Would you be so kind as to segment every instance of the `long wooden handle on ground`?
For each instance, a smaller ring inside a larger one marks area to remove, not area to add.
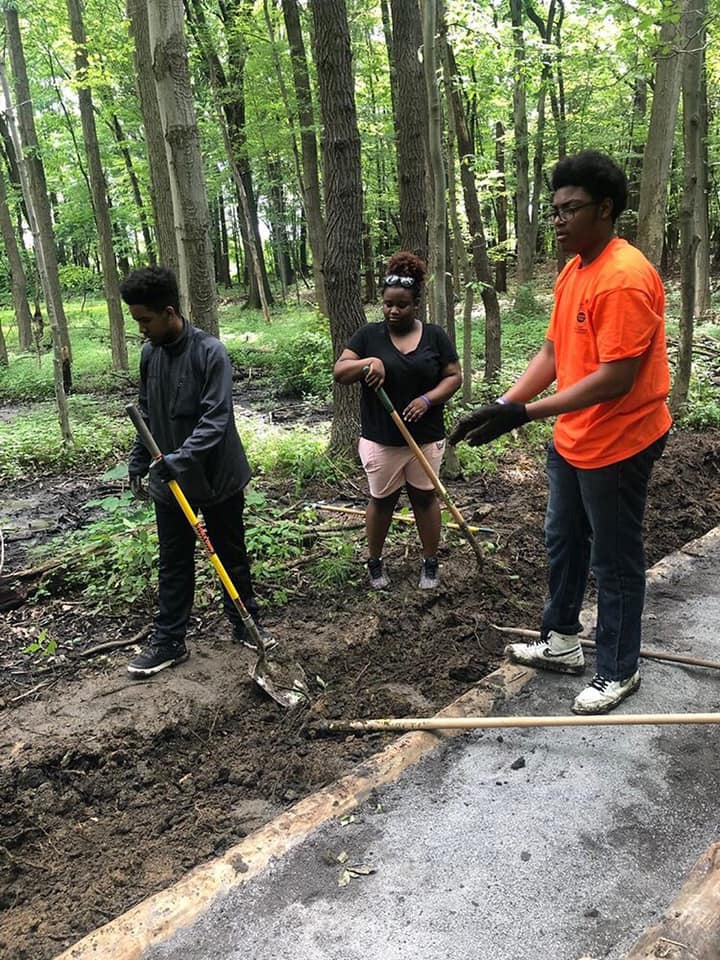
[[[314,509],[357,516],[366,516],[366,511],[361,509],[344,507],[336,505],[317,503],[313,503],[308,505]],[[414,518],[410,515],[393,513],[391,518],[395,521],[399,521],[407,523],[414,523]],[[468,529],[474,533],[484,532],[493,534],[494,530],[490,528],[468,525]],[[452,529],[459,529],[458,523],[449,522],[445,525]]]
[[[475,554],[478,565],[483,566],[484,558],[480,546],[462,515],[452,501],[447,491],[403,421],[395,409],[392,402],[383,388],[380,386],[375,388],[379,400],[391,417],[426,474],[457,523],[461,531],[471,546]]]
[[[439,716],[428,718],[388,718],[361,720],[341,720],[318,724],[317,729],[329,733],[333,732],[410,731],[461,730],[511,728],[624,725],[712,724],[720,724],[720,713],[700,713],[696,714],[660,714],[512,717],[445,717]]]
[[[187,500],[177,481],[169,480],[168,485],[186,518],[195,531],[198,540],[203,544],[210,561],[233,603],[248,633],[255,644],[261,660],[265,660],[265,648],[262,638],[254,621],[240,598],[237,590],[216,553],[204,527]],[[125,408],[143,443],[154,460],[161,460],[163,455],[155,440],[137,408],[134,404],[128,404]]]
[[[680,664],[720,670],[720,662],[678,654],[667,653],[662,651],[649,649],[641,647],[639,654],[641,658]],[[540,639],[540,631],[522,628],[506,627],[493,624],[491,626],[500,632],[517,636],[526,637],[530,639]],[[580,642],[582,646],[588,649],[596,649],[596,643],[592,640],[581,638]]]

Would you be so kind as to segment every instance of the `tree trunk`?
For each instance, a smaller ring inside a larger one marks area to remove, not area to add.
[[[157,260],[152,236],[145,209],[137,175],[136,176],[131,154],[126,144],[121,125],[117,115],[113,113],[110,123],[111,128],[125,165],[140,223],[145,249],[145,255],[150,264],[155,264]]]
[[[391,0],[392,26],[392,50],[397,89],[393,114],[396,139],[400,227],[400,247],[426,259],[428,255],[427,229],[425,147],[428,137],[428,100],[423,79],[423,66],[418,55],[423,42],[423,35],[418,0]]]
[[[27,293],[27,284],[24,267],[18,248],[18,244],[7,200],[7,193],[4,176],[0,171],[0,225],[9,266],[14,313],[18,329],[19,348],[21,352],[31,351],[33,345],[32,328],[32,318]]]
[[[697,6],[705,12],[699,24],[697,38],[691,31],[690,36],[691,48],[699,47],[701,82],[698,110],[698,131],[700,158],[697,171],[696,198],[694,209],[696,224],[696,231],[699,239],[696,264],[697,272],[695,313],[700,320],[705,319],[711,308],[710,265],[709,182],[708,131],[709,120],[707,80],[707,0],[697,0]]]
[[[356,114],[349,28],[344,0],[311,0],[314,29],[314,47],[321,111],[324,127],[323,145],[326,213],[326,248],[323,266],[334,358],[338,358],[351,335],[365,323],[360,294],[359,276],[362,223],[362,200],[359,133]],[[334,413],[331,431],[330,452],[334,455],[354,456],[358,430],[358,389],[334,384]]]
[[[35,253],[52,329],[54,385],[62,443],[66,448],[73,443],[66,392],[72,387],[71,360],[67,338],[67,326],[62,304],[55,248],[50,223],[50,212],[41,159],[37,142],[24,54],[16,11],[6,6],[5,12],[6,34],[12,62],[17,99],[22,101],[20,117],[23,127],[21,132],[15,117],[12,98],[4,67],[0,65],[0,81],[4,93],[6,115],[14,146],[26,206],[35,245]],[[65,338],[61,325],[61,317],[65,322]]]
[[[128,368],[128,356],[117,266],[113,248],[112,227],[106,200],[107,186],[100,156],[91,90],[88,84],[88,62],[85,29],[79,0],[67,0],[67,7],[75,50],[76,85],[87,161],[93,211],[97,230],[102,269],[104,294],[108,312],[113,370],[125,372]]]
[[[150,178],[150,191],[160,264],[172,269],[177,275],[180,285],[181,299],[187,296],[186,278],[180,263],[168,160],[152,67],[152,58],[149,35],[147,0],[127,0],[127,11],[134,43],[133,51],[136,81],[145,134]]]
[[[199,136],[195,114],[184,30],[184,14],[181,0],[148,0],[148,19],[153,68],[163,129],[167,146],[171,180],[183,228],[182,236],[188,280],[189,319],[198,327],[217,336],[219,331],[211,244],[209,232],[209,214]]]
[[[446,312],[445,272],[447,259],[447,228],[446,191],[442,136],[442,113],[436,73],[436,33],[439,22],[438,11],[439,0],[425,0],[422,13],[423,68],[427,98],[430,165],[433,187],[432,217],[429,228],[429,261],[431,288],[432,319],[439,325],[444,325]]]
[[[450,90],[460,161],[460,169],[467,220],[471,235],[471,244],[473,264],[476,279],[480,285],[485,314],[485,380],[491,379],[499,373],[501,362],[501,337],[500,310],[496,291],[494,287],[474,175],[474,153],[458,85],[457,69],[453,52],[443,33],[443,53],[447,84]]]
[[[53,220],[41,151],[38,141],[33,111],[33,107],[17,11],[7,6],[5,12],[6,31],[14,82],[17,116],[21,145],[14,144],[18,162],[24,167],[30,197],[25,195],[26,208],[33,204],[37,234],[36,255],[41,252],[43,263],[40,274],[44,277],[44,290],[53,326],[59,337],[59,348],[66,362],[71,362],[72,354],[67,321],[64,309],[59,279],[57,250],[53,234]]]
[[[668,17],[661,26],[659,48],[657,53],[653,103],[644,154],[639,203],[637,241],[638,245],[645,255],[656,267],[660,267],[663,245],[668,185],[681,81],[681,58],[678,46],[682,36],[680,18],[688,0],[674,0],[666,6]]]
[[[299,14],[296,0],[281,0],[290,51],[293,79],[300,129],[302,164],[302,183],[303,203],[312,258],[313,277],[318,308],[323,315],[327,315],[327,304],[322,269],[325,245],[325,226],[322,210],[322,198],[320,185],[317,142],[309,73]]]
[[[513,43],[514,73],[513,78],[513,116],[515,135],[516,181],[516,228],[517,256],[516,278],[518,286],[528,283],[533,277],[534,246],[530,213],[529,142],[526,99],[525,68],[525,43],[523,31],[523,7],[522,0],[510,0]]]
[[[703,91],[704,23],[707,12],[707,0],[691,0],[685,19],[688,46],[683,56],[682,73],[684,164],[684,181],[680,215],[681,241],[681,309],[678,356],[670,403],[673,414],[677,415],[687,401],[692,367],[692,347],[698,289],[698,256],[700,244],[700,233],[698,229],[702,206],[707,203],[703,177],[704,167],[703,133],[701,119],[701,102]]]
[[[495,269],[495,288],[497,292],[507,292],[507,251],[508,229],[508,209],[506,189],[505,144],[505,129],[502,121],[497,121],[495,127],[495,149],[496,169],[498,174],[497,193],[494,202],[495,214],[497,225],[497,242],[502,251],[502,255],[497,258]]]

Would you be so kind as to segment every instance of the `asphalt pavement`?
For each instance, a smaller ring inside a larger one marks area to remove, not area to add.
[[[350,819],[328,822],[294,851],[216,903],[200,920],[143,954],[143,960],[495,960],[576,960],[587,957],[619,960],[672,901],[695,861],[720,835],[720,725],[516,729],[466,734],[450,741],[367,801]],[[720,536],[717,530],[662,566],[648,588],[643,646],[720,661]],[[643,661],[641,690],[618,709],[622,713],[720,712],[720,671]],[[521,693],[495,712],[513,715],[569,714],[572,699],[592,673],[592,657],[585,678],[538,674]]]

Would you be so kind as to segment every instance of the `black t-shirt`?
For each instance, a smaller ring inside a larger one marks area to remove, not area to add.
[[[346,346],[360,358],[377,357],[382,360],[385,367],[385,381],[383,386],[399,415],[411,401],[433,389],[442,378],[442,371],[451,363],[458,361],[458,355],[444,330],[435,324],[424,324],[420,342],[414,350],[407,354],[401,353],[393,344],[385,321],[362,326],[350,339]],[[364,438],[389,446],[406,446],[404,438],[379,401],[374,390],[361,380],[361,433]],[[422,444],[443,439],[445,435],[443,412],[444,405],[433,405],[418,422],[406,424],[416,443]]]

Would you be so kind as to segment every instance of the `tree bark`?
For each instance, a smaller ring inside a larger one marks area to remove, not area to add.
[[[59,348],[67,365],[72,359],[72,352],[59,279],[57,250],[53,234],[53,221],[43,161],[36,130],[30,89],[17,11],[7,6],[5,12],[6,31],[14,82],[17,116],[21,145],[15,144],[18,163],[24,166],[28,190],[32,196],[25,195],[26,207],[33,206],[36,231],[36,255],[40,254],[43,262],[41,268],[44,291],[54,330],[59,337]]]
[[[447,228],[446,189],[442,137],[442,113],[436,73],[436,35],[438,26],[441,21],[438,15],[439,0],[426,0],[423,4],[422,25],[423,49],[423,69],[427,99],[430,165],[433,187],[432,217],[429,227],[428,257],[430,270],[432,318],[436,324],[445,326],[446,302],[445,272],[447,259]]]
[[[24,268],[18,248],[17,238],[13,225],[7,198],[7,192],[4,174],[0,171],[0,229],[2,235],[9,266],[14,313],[18,329],[18,339],[20,351],[25,352],[30,351],[33,345],[32,328],[32,317],[27,295],[27,282]]]
[[[354,82],[349,28],[344,0],[311,0],[314,29],[314,46],[321,113],[324,126],[323,147],[325,182],[326,220],[326,247],[323,268],[334,357],[338,358],[351,335],[365,323],[360,294],[359,278],[362,224],[362,200],[359,134],[354,96]],[[331,431],[330,452],[335,455],[354,456],[358,430],[358,389],[334,384],[334,413]]]
[[[507,292],[507,251],[508,229],[508,208],[506,190],[505,135],[505,129],[502,121],[497,121],[495,127],[495,152],[496,168],[498,175],[497,194],[494,200],[494,204],[497,227],[497,242],[502,251],[502,256],[497,258],[495,268],[495,288],[497,292]]]
[[[681,245],[681,309],[678,356],[670,403],[671,411],[676,415],[687,401],[692,367],[692,349],[695,318],[698,301],[698,259],[701,237],[698,227],[702,219],[702,207],[708,203],[704,185],[704,164],[703,133],[701,119],[702,82],[704,54],[704,23],[707,12],[707,0],[691,0],[685,19],[687,46],[683,56],[682,71],[684,164],[684,182],[680,213]],[[702,253],[707,259],[707,250]]]
[[[485,314],[485,380],[492,379],[500,371],[501,357],[501,338],[500,309],[496,291],[494,287],[474,175],[474,150],[469,133],[464,109],[458,85],[457,69],[453,52],[443,33],[443,53],[446,75],[446,82],[450,90],[460,161],[460,169],[466,213],[471,236],[472,259],[476,279],[480,285]]]
[[[113,113],[110,124],[116,142],[123,158],[138,215],[145,248],[145,254],[149,263],[154,265],[157,261],[154,244],[138,179],[130,151],[127,146],[121,125],[118,116]]]
[[[152,57],[150,45],[147,0],[127,0],[127,8],[134,45],[133,51],[136,81],[146,141],[150,179],[150,194],[160,263],[174,271],[179,278],[181,298],[187,297],[187,284],[183,266],[180,262],[167,153],[152,67]]]
[[[392,50],[397,89],[394,105],[394,125],[396,138],[401,249],[410,251],[426,260],[428,255],[426,190],[425,145],[428,141],[428,99],[423,78],[423,67],[418,55],[424,41],[418,0],[391,0],[392,28]]]
[[[60,318],[65,319],[61,297],[55,247],[51,227],[49,202],[45,185],[42,163],[38,148],[33,116],[23,48],[16,11],[6,6],[5,13],[6,31],[13,69],[17,98],[23,97],[21,109],[22,132],[15,117],[12,98],[4,67],[0,65],[0,80],[3,90],[8,125],[13,141],[23,193],[35,245],[35,253],[52,329],[54,385],[62,442],[65,447],[72,445],[73,439],[70,425],[67,392],[72,387],[71,360],[67,338],[63,338]],[[23,143],[23,132],[27,138]],[[65,320],[65,331],[67,335],[67,324]]]
[[[183,229],[182,238],[187,272],[189,311],[189,318],[197,327],[217,336],[219,331],[211,243],[209,231],[209,211],[197,123],[195,114],[184,30],[184,13],[181,0],[148,0],[148,19],[153,68],[163,129],[167,146],[171,181]]]
[[[296,0],[281,0],[290,51],[293,80],[300,130],[302,165],[302,195],[312,260],[313,277],[318,308],[323,315],[327,315],[327,305],[322,268],[325,246],[325,225],[323,217],[317,142],[309,73],[299,13]]]
[[[527,283],[532,279],[533,271],[534,249],[530,211],[529,142],[526,100],[525,66],[526,62],[523,26],[523,9],[522,0],[510,0],[511,21],[512,25],[514,70],[513,81],[513,117],[515,136],[516,180],[516,278],[518,286]]]
[[[107,205],[107,184],[101,161],[96,128],[92,95],[87,76],[88,70],[87,43],[81,7],[81,0],[66,0],[75,51],[76,82],[80,115],[87,160],[93,210],[98,237],[103,279],[103,286],[108,312],[113,370],[125,372],[128,368],[128,355],[117,267],[113,247],[112,226]]]
[[[689,0],[674,0],[666,8],[672,16],[663,22],[660,33],[660,40],[656,61],[654,92],[651,114],[644,154],[638,214],[637,244],[645,255],[656,267],[660,266],[662,257],[668,184],[681,82],[681,58],[678,45],[682,36],[680,18]]]

